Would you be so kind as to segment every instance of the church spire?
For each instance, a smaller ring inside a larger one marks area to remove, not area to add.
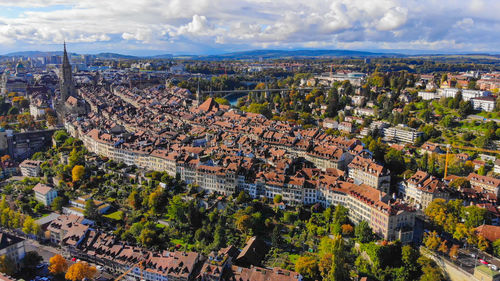
[[[69,60],[66,48],[66,44],[64,41],[64,49],[63,56],[62,69],[60,85],[61,89],[61,98],[64,102],[65,101],[71,96],[75,96],[76,95],[76,91],[74,85],[72,75],[72,69]]]

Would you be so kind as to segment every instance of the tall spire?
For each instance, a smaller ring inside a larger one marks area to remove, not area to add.
[[[66,48],[66,44],[64,41],[64,49],[62,67],[61,79],[60,83],[61,91],[61,98],[64,102],[65,101],[71,96],[75,96],[76,95],[76,91],[73,82],[71,65],[70,64]]]

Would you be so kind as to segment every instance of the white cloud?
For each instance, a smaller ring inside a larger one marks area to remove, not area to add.
[[[464,6],[456,0],[444,0],[437,2],[433,0],[270,0],[104,0],[97,1],[93,0],[0,0],[0,9],[7,6],[12,15],[0,12],[0,44],[33,48],[66,40],[71,43],[98,43],[107,48],[153,49],[182,48],[179,52],[211,48],[233,49],[239,46],[248,49],[265,46],[298,48],[304,47],[339,48],[345,46],[358,46],[355,48],[390,48],[394,46],[407,46],[413,44],[426,48],[439,48],[443,42],[450,42],[463,49],[471,46],[488,49],[500,42],[500,21],[496,14],[500,7],[500,0],[474,0]],[[441,46],[453,48],[449,43]]]

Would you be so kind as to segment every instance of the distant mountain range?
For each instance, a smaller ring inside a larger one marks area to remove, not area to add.
[[[393,57],[450,57],[465,56],[467,57],[498,58],[500,55],[480,54],[419,54],[415,54],[411,55],[403,52],[399,53],[395,52],[374,52],[364,51],[342,50],[252,50],[250,51],[234,52],[216,55],[176,55],[166,54],[150,56],[138,56],[126,55],[115,53],[106,53],[92,54],[93,57],[103,59],[183,59],[206,60],[248,60],[271,59],[298,58],[331,58],[335,57],[358,58]],[[61,51],[50,52],[32,51],[24,51],[20,52],[15,52],[6,54],[2,57],[41,57],[57,55],[62,55]],[[75,53],[71,53],[71,55],[80,55]]]
[[[210,60],[239,59],[244,60],[251,59],[249,60],[258,59],[268,59],[291,58],[319,58],[342,57],[381,57],[388,56],[386,57],[404,56],[396,53],[379,53],[362,51],[342,50],[251,50],[253,51],[248,51],[228,53],[219,55],[197,56],[197,58]]]

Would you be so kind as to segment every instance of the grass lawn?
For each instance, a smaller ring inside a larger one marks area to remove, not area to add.
[[[121,211],[117,211],[106,215],[104,215],[104,217],[115,220],[121,220],[121,219],[123,212]]]
[[[500,112],[488,112],[482,111],[479,113],[475,115],[481,116],[486,118],[499,119],[500,119]]]

